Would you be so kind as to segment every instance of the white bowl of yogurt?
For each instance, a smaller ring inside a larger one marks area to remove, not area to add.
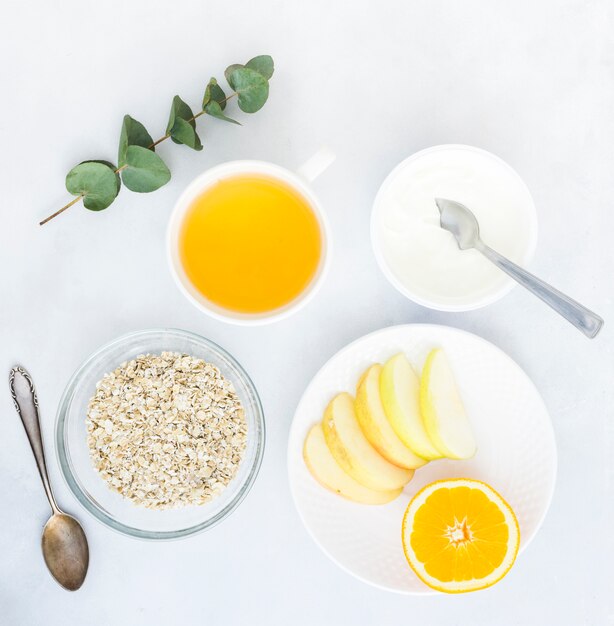
[[[483,307],[503,297],[516,283],[475,250],[460,250],[451,234],[441,228],[435,198],[442,197],[461,202],[474,213],[479,223],[481,237],[485,243],[519,265],[526,267],[533,257],[536,245],[538,228],[535,206],[529,190],[518,174],[500,158],[484,150],[470,146],[449,144],[432,147],[418,152],[401,162],[386,178],[375,199],[371,221],[371,241],[378,264],[390,282],[404,295],[420,305],[443,311],[466,311]]]

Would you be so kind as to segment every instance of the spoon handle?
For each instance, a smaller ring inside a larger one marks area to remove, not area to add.
[[[19,366],[12,369],[9,376],[9,384],[13,400],[18,414],[21,419],[37,464],[47,498],[54,513],[60,512],[51,489],[48,476],[40,427],[38,408],[38,402],[33,382],[27,371]]]
[[[604,322],[602,318],[582,305],[501,255],[481,242],[475,247],[485,256],[502,270],[538,297],[566,319],[589,338],[593,338],[599,333]]]

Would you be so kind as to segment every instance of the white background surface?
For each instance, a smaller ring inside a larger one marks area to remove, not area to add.
[[[83,590],[71,595],[59,588],[45,572],[38,539],[48,511],[26,438],[5,390],[0,396],[3,429],[0,444],[1,527],[0,532],[0,622],[4,624],[138,625],[143,624],[601,624],[613,622],[612,581],[613,330],[612,255],[614,176],[614,6],[608,0],[426,1],[353,2],[231,1],[31,2],[5,0],[2,11],[0,129],[4,148],[0,234],[0,371],[20,362],[30,370],[38,386],[51,475],[60,504],[82,519],[91,545],[91,567]],[[446,323],[478,333],[506,350],[533,378],[551,411],[559,448],[559,475],[552,508],[539,535],[502,583],[487,591],[460,597],[406,598],[370,588],[342,573],[312,544],[291,503],[285,467],[286,441],[292,414],[304,387],[323,362],[347,342],[381,326],[412,321]],[[261,474],[247,500],[222,526],[188,541],[160,544],[143,543],[113,534],[81,511],[60,478],[52,443],[55,408],[70,373],[100,344],[130,330],[165,325],[191,329],[219,342],[244,364],[260,391],[267,418],[268,442]],[[418,149],[444,142],[468,143],[492,150],[516,168],[531,189],[539,212],[540,237],[532,270],[600,312],[609,323],[592,343],[519,289],[486,310],[456,315],[430,312],[405,300],[390,287],[376,267],[368,239],[369,209],[380,182],[397,162]],[[204,317],[180,296],[167,271],[162,242],[171,204],[188,182],[205,168],[231,158],[261,158],[296,167],[324,142],[335,148],[339,160],[316,184],[329,215],[336,244],[331,274],[316,300],[293,318],[265,328],[234,328]],[[174,174],[170,184],[154,194],[140,196],[124,190],[112,208],[98,215],[77,207],[41,229],[36,222],[67,200],[62,181],[69,168],[84,158],[115,158],[122,114],[129,112],[155,132],[164,130],[172,96],[177,92],[196,107],[208,78],[259,53],[272,53],[277,64],[269,104],[240,128],[207,119],[201,126],[206,149],[197,154],[168,142],[159,148]]]

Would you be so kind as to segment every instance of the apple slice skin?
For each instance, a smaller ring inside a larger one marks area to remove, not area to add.
[[[476,451],[476,446],[470,423],[465,412],[463,404],[445,353],[440,349],[434,349],[428,356],[424,366],[420,383],[420,404],[426,430],[437,449],[446,457],[454,459],[467,459],[473,457]]]
[[[372,505],[383,505],[397,498],[402,492],[402,488],[386,491],[378,491],[370,489],[357,482],[339,466],[327,446],[321,422],[312,427],[305,440],[303,454],[305,462],[310,472],[319,484],[338,495],[357,503]]]
[[[353,397],[348,393],[342,393],[335,396],[326,409],[322,423],[322,427],[327,445],[334,458],[344,471],[361,484],[368,488],[380,491],[387,491],[401,488],[410,481],[413,476],[413,470],[401,468],[390,463],[373,448],[364,435],[356,418]]]
[[[358,384],[355,403],[357,419],[367,439],[380,454],[389,461],[397,466],[409,469],[415,469],[426,464],[428,460],[415,454],[403,442],[396,434],[386,415],[380,392],[380,383],[382,368],[381,364],[377,363],[367,369]]]
[[[420,407],[420,379],[404,354],[400,353],[388,359],[383,368],[380,379],[380,388],[382,401],[386,415],[393,429],[402,442],[417,455],[428,460],[439,459],[443,456],[430,439],[424,425]]]

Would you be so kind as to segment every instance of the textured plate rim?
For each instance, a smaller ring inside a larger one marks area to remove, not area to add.
[[[335,360],[344,354],[353,350],[362,342],[377,335],[403,329],[427,329],[436,331],[440,329],[467,336],[493,348],[505,358],[521,375],[534,390],[544,408],[544,412],[547,418],[546,425],[552,439],[552,480],[541,516],[538,520],[531,535],[522,537],[523,541],[518,551],[518,556],[528,547],[540,530],[543,524],[551,505],[557,480],[558,464],[558,453],[555,433],[549,411],[538,388],[522,367],[502,349],[495,344],[474,333],[455,327],[442,324],[420,323],[411,323],[388,326],[381,328],[361,336],[342,347],[329,358],[312,377],[296,406],[289,432],[286,458],[287,462],[287,476],[293,502],[303,526],[313,541],[332,563],[354,578],[368,585],[384,591],[406,596],[425,596],[446,595],[439,591],[426,588],[422,591],[403,590],[380,584],[358,574],[337,560],[321,543],[305,519],[299,504],[295,486],[291,474],[292,443],[295,438],[295,432],[298,427],[296,418],[306,398],[314,386],[314,382],[327,367]]]

